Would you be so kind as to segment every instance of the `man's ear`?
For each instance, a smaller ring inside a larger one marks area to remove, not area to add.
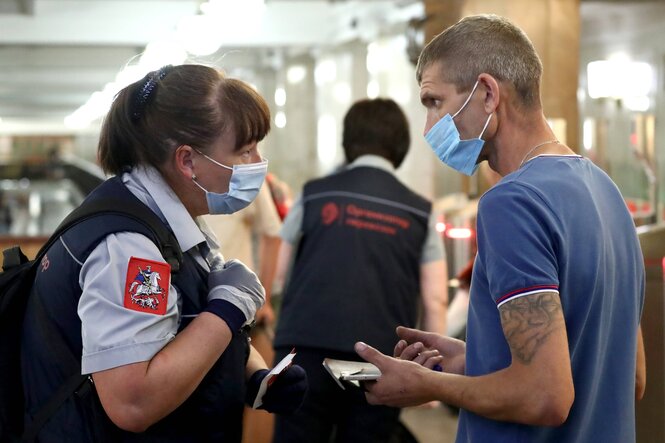
[[[174,166],[176,171],[183,176],[188,179],[192,179],[195,175],[194,170],[194,151],[192,147],[188,145],[181,145],[176,149],[174,159]]]
[[[495,112],[499,105],[501,97],[500,96],[500,84],[491,74],[483,73],[479,75],[478,81],[485,92],[484,102],[485,112],[488,114]]]

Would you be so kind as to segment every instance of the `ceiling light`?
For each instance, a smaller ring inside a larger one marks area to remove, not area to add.
[[[380,93],[380,87],[378,81],[374,80],[371,80],[367,85],[367,89],[366,93],[368,98],[373,99],[378,97]]]
[[[618,98],[646,96],[652,91],[653,83],[653,70],[650,64],[643,62],[633,62],[621,60],[602,60],[590,62],[587,66],[587,75],[588,93],[591,98],[601,98],[605,97]]]
[[[282,87],[277,87],[275,91],[274,100],[276,105],[280,107],[285,105],[286,101],[286,93],[284,88]]]
[[[328,114],[325,114],[319,117],[317,127],[317,155],[320,163],[324,169],[333,165],[336,158],[337,142],[337,127],[335,117]]]
[[[334,85],[333,90],[333,96],[338,103],[347,105],[350,102],[352,94],[350,85],[346,82],[339,82]]]
[[[301,65],[296,65],[288,68],[286,76],[288,83],[292,84],[296,84],[301,82],[306,77],[307,71],[305,67]]]
[[[222,44],[217,38],[217,33],[219,26],[211,16],[206,15],[184,16],[177,25],[176,34],[179,40],[187,52],[195,55],[204,56],[209,55],[217,51]]]
[[[275,126],[280,129],[285,127],[287,122],[285,113],[282,111],[280,111],[276,113],[274,121],[275,121]]]
[[[315,79],[315,83],[320,86],[326,83],[332,82],[336,79],[337,71],[337,65],[335,61],[330,59],[325,59],[318,63],[317,63],[314,74]]]

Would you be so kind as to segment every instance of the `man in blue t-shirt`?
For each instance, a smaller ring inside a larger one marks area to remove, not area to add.
[[[382,373],[378,381],[366,384],[368,402],[404,407],[436,399],[461,408],[457,442],[635,442],[635,400],[642,397],[645,387],[644,348],[639,324],[644,300],[644,264],[634,225],[618,189],[605,173],[556,139],[542,112],[539,90],[542,65],[527,35],[505,19],[491,15],[466,17],[433,39],[421,53],[417,70],[423,105],[427,108],[426,138],[442,162],[470,176],[484,159],[504,178],[479,201],[477,221],[478,252],[473,270],[468,321],[467,343],[414,329],[398,328],[399,341],[395,349],[396,358],[389,358],[363,343],[356,343],[356,352],[378,366]],[[435,361],[442,366],[442,373],[429,370]],[[423,350],[438,350],[441,355],[424,354]]]

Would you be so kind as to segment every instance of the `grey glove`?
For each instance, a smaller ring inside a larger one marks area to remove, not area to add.
[[[240,326],[250,323],[254,320],[256,311],[262,307],[265,302],[265,291],[256,274],[241,262],[237,260],[229,260],[224,264],[223,268],[210,272],[208,279],[208,283],[209,293],[207,298],[209,305],[220,305],[216,302],[210,303],[216,300],[221,300],[229,303],[236,307],[242,314],[244,318],[239,320],[245,321]],[[237,322],[232,320],[230,326],[235,327]],[[229,322],[227,315],[219,315]]]

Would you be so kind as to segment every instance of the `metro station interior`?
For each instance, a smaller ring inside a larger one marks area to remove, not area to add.
[[[469,14],[490,13],[504,16],[522,28],[531,39],[543,63],[542,100],[545,116],[558,139],[605,171],[617,185],[635,222],[646,266],[646,293],[642,321],[647,367],[647,390],[636,408],[636,430],[638,443],[665,442],[665,179],[665,90],[665,2],[654,0],[130,0],[0,0],[0,244],[3,248],[16,244],[33,256],[57,226],[105,177],[97,163],[97,143],[103,118],[118,90],[166,64],[198,63],[216,67],[251,84],[269,102],[272,130],[259,147],[270,163],[269,171],[287,185],[296,199],[306,181],[329,174],[343,165],[342,120],[351,103],[364,98],[390,97],[400,105],[408,118],[411,134],[411,148],[396,176],[411,189],[431,200],[437,217],[437,229],[446,248],[449,296],[453,299],[459,284],[456,277],[475,254],[475,217],[479,198],[493,183],[487,163],[469,178],[441,164],[422,136],[425,119],[415,74],[417,58],[424,45],[441,31]],[[401,420],[418,443],[454,442],[458,411],[443,404],[430,408],[406,408]],[[245,437],[246,443],[270,442],[270,429]],[[458,319],[462,335],[464,317]]]

